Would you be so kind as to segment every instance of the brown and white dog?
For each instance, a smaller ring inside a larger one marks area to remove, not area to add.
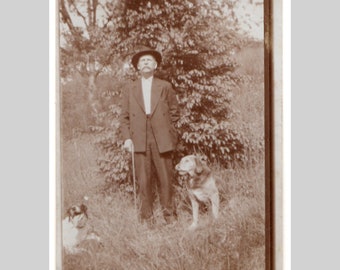
[[[180,175],[188,175],[188,180],[186,183],[187,188],[192,207],[193,221],[189,229],[194,229],[197,227],[198,223],[199,201],[205,202],[210,202],[212,206],[212,211],[213,217],[216,221],[218,219],[219,209],[219,193],[216,184],[215,178],[212,174],[210,169],[201,159],[201,158],[195,155],[189,155],[182,158],[175,168]]]
[[[93,232],[90,231],[87,225],[88,216],[87,213],[87,206],[83,204],[79,205],[74,205],[70,207],[67,211],[66,217],[63,219],[62,224],[63,248],[64,246],[66,253],[72,254],[81,252],[86,250],[79,247],[80,243],[85,240],[94,240],[100,242],[100,238]]]

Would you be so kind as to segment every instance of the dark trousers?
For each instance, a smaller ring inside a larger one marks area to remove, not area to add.
[[[139,184],[139,196],[141,205],[140,216],[142,220],[146,220],[152,217],[153,211],[153,204],[154,198],[153,191],[156,184],[156,179],[152,179],[151,169],[153,164],[156,171],[159,182],[159,192],[160,202],[165,220],[168,221],[168,218],[175,214],[175,210],[173,206],[173,191],[172,182],[173,178],[172,157],[172,152],[159,153],[157,145],[151,126],[149,118],[147,121],[147,143],[146,152],[135,153],[136,176]]]

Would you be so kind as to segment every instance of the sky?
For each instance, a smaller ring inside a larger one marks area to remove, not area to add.
[[[235,11],[236,15],[239,20],[241,28],[246,32],[252,37],[259,40],[263,40],[264,35],[263,14],[263,0],[244,0],[238,0],[239,3]],[[250,5],[250,1],[253,3]]]
[[[239,21],[241,29],[244,33],[248,34],[249,36],[258,40],[264,40],[263,11],[263,0],[234,0],[237,2],[235,10],[235,14]],[[72,20],[75,26],[84,27],[83,20],[78,16],[73,16]],[[97,11],[97,16],[99,20],[104,13],[100,6]],[[66,30],[61,24],[61,31]],[[60,40],[62,46],[63,43],[62,36]],[[82,9],[80,6],[80,12]]]

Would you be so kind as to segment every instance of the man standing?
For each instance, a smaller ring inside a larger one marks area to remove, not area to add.
[[[124,148],[131,152],[134,147],[135,166],[139,187],[139,194],[141,205],[140,217],[142,221],[152,222],[153,210],[153,186],[155,184],[155,179],[151,179],[151,174],[152,162],[155,167],[159,182],[159,196],[164,218],[167,223],[173,222],[175,211],[173,203],[173,176],[172,153],[176,146],[177,140],[176,129],[175,131],[174,124],[179,118],[178,104],[175,93],[170,83],[154,77],[154,72],[162,59],[161,55],[158,51],[148,48],[144,48],[132,57],[132,64],[135,69],[139,71],[141,78],[128,84],[124,89],[122,99],[121,128],[122,136],[125,141]]]

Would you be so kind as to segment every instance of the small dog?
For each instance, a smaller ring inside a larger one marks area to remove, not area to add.
[[[69,208],[67,212],[66,216],[62,222],[63,246],[65,249],[66,253],[73,254],[81,252],[86,250],[78,247],[80,243],[85,240],[94,240],[100,242],[100,238],[93,232],[90,231],[87,225],[88,216],[87,213],[87,206],[83,204],[79,205],[74,205]]]
[[[215,178],[212,174],[210,168],[202,161],[200,157],[193,155],[189,155],[182,158],[175,168],[180,175],[187,175],[189,179],[186,181],[186,185],[191,203],[192,209],[193,221],[189,228],[190,229],[194,229],[197,227],[198,223],[199,201],[204,202],[210,202],[212,206],[212,213],[215,220],[219,219],[218,218],[219,210],[219,203],[220,203],[218,190],[216,186],[216,182]]]

